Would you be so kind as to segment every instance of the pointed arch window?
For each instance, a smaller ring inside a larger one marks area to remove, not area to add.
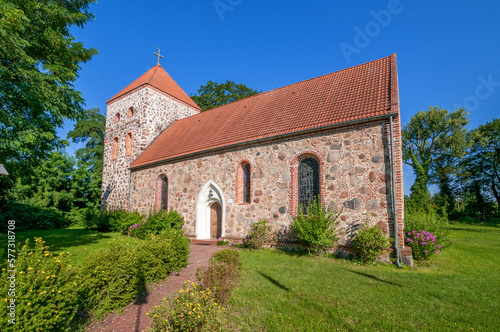
[[[117,113],[114,118],[114,122],[115,124],[119,122],[120,120],[120,113]]]
[[[130,156],[132,153],[132,145],[133,137],[131,132],[127,133],[125,141],[125,154],[126,156]]]
[[[320,192],[319,169],[319,164],[317,160],[313,158],[306,158],[299,162],[298,173],[298,204],[302,204],[305,213],[308,205],[316,198],[319,199]]]
[[[115,137],[112,142],[112,160],[116,160],[118,155],[118,137]]]
[[[250,203],[251,199],[251,168],[249,163],[245,163],[247,164],[242,165],[243,175],[243,203]]]
[[[167,210],[168,208],[168,179],[165,175],[161,175],[157,178],[156,185],[156,196],[155,205],[157,210],[164,209],[162,210]]]

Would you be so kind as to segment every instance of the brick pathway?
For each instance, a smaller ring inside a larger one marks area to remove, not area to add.
[[[111,332],[141,332],[146,330],[150,325],[150,320],[146,314],[151,311],[154,306],[159,304],[162,299],[174,294],[183,286],[184,282],[189,280],[194,281],[197,268],[206,264],[213,253],[223,248],[216,246],[216,241],[197,241],[193,240],[191,243],[191,249],[188,266],[178,274],[175,273],[164,280],[156,284],[152,290],[137,304],[131,304],[127,306],[122,314],[109,314],[101,321],[91,323],[86,331],[91,332],[100,331]]]

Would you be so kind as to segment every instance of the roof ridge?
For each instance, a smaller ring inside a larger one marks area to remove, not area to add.
[[[148,164],[153,161],[166,160],[173,156],[179,156],[209,150],[215,147],[231,146],[235,144],[272,137],[276,135],[294,135],[307,130],[318,130],[333,126],[345,125],[352,122],[383,117],[400,112],[397,108],[391,110],[392,102],[398,100],[392,98],[391,91],[395,98],[398,92],[395,88],[397,71],[395,54],[359,65],[291,84],[211,109],[219,112],[206,111],[176,121],[156,138],[132,164],[131,168]]]
[[[260,96],[276,91],[293,86],[299,84],[324,77],[330,75],[340,73],[347,70],[351,70],[355,68],[371,64],[371,63],[379,61],[384,59],[391,58],[395,53],[391,54],[391,55],[377,59],[351,67],[349,67],[336,71],[325,74],[308,79],[301,81],[293,83],[280,87],[270,90],[238,100],[234,101],[230,103],[218,106],[202,112],[201,113],[217,109],[228,105],[233,104],[244,101],[244,100],[248,100],[255,97]]]

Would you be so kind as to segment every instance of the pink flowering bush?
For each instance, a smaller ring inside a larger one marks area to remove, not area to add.
[[[406,245],[412,247],[413,258],[419,261],[428,260],[433,254],[438,253],[441,248],[436,236],[432,232],[428,232],[421,230],[423,231],[412,231],[406,233],[407,237],[405,240]]]

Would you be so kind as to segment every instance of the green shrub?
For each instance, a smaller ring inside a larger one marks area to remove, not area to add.
[[[448,221],[444,218],[439,217],[435,212],[421,212],[409,212],[405,213],[405,223],[404,228],[406,234],[413,231],[418,232],[424,231],[432,233],[436,238],[436,243],[444,247],[448,245],[449,243],[448,237],[449,233],[449,225]]]
[[[143,239],[144,239],[151,235],[159,234],[162,230],[169,229],[181,229],[184,224],[184,219],[177,211],[173,210],[168,211],[164,210],[160,210],[158,212],[150,214],[146,221],[138,226],[134,228],[130,231],[130,235]]]
[[[377,257],[385,253],[387,248],[390,246],[391,242],[390,240],[383,231],[378,225],[369,226],[369,220],[365,220],[365,229],[359,230],[356,236],[353,241],[353,245],[357,250],[361,258],[364,262],[371,263],[375,262]]]
[[[198,269],[196,275],[200,285],[205,290],[209,290],[213,291],[215,300],[221,304],[225,303],[230,296],[238,281],[241,275],[241,271],[242,265],[239,251],[232,249],[225,249],[214,253],[208,265],[208,266]]]
[[[258,222],[253,224],[251,230],[250,234],[243,240],[244,247],[260,250],[266,242],[270,241],[272,236],[271,233],[271,226],[269,226],[266,220],[264,218]]]
[[[141,271],[141,260],[139,250],[135,247],[124,245],[113,240],[109,248],[97,252],[85,258],[79,271],[80,277],[83,281],[80,291],[80,300],[84,311],[95,317],[100,318],[105,314],[114,310],[125,306],[134,300],[140,290],[144,289],[145,285],[144,280],[144,271]]]
[[[297,211],[297,216],[292,216],[292,221],[291,228],[300,241],[310,247],[309,251],[316,254],[324,253],[325,248],[333,246],[339,240],[339,232],[337,228],[339,221],[340,212],[336,214],[329,208],[321,204],[320,200],[316,199],[307,206],[306,213],[304,214],[302,205],[299,205]]]
[[[35,229],[44,230],[62,228],[66,227],[70,225],[70,221],[66,219],[60,211],[56,209],[46,208],[42,208],[19,203],[13,202],[8,202],[5,204],[0,205],[0,218],[1,232],[6,233],[7,231],[7,224],[9,220],[16,220],[16,231],[22,231]]]
[[[164,331],[184,331],[188,332],[195,331],[219,331],[223,329],[223,317],[224,309],[216,300],[211,290],[203,289],[194,283],[188,281],[180,291],[176,298],[163,300],[160,305],[155,307],[152,312],[146,314],[152,319],[151,331],[157,332]]]
[[[105,211],[101,212],[95,209],[85,209],[84,213],[84,226],[88,229],[95,230],[101,232],[113,232],[118,231],[124,234],[128,234],[131,226],[135,224],[141,224],[144,218],[137,212],[128,212],[124,210]]]
[[[0,331],[65,331],[70,330],[70,326],[78,307],[77,289],[81,286],[74,269],[69,264],[69,257],[65,254],[53,255],[44,244],[41,238],[36,238],[34,248],[30,247],[29,239],[25,241],[25,245],[16,252],[15,268],[16,272],[15,277],[15,325],[8,322],[8,310],[7,306],[10,300],[8,298],[10,283],[7,278],[12,275],[6,269],[2,270],[1,277],[2,282],[0,288],[2,295],[2,305],[0,305]]]
[[[159,234],[144,242],[139,248],[141,267],[144,277],[147,282],[159,280],[166,278],[168,274],[174,271],[178,271],[187,266],[190,249],[189,245],[190,241],[188,237],[183,235],[182,230],[176,230],[168,229],[163,231]]]

